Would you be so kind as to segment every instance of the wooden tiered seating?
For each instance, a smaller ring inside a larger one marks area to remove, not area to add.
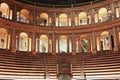
[[[7,78],[5,79],[14,78],[22,78],[27,79],[25,78],[33,79],[31,78],[38,79],[42,79],[46,78],[46,76],[53,80],[57,79],[59,72],[58,66],[60,61],[62,60],[66,62],[72,64],[69,66],[71,66],[70,68],[72,76],[76,78],[76,77],[79,78],[80,76],[84,76],[82,74],[84,73],[86,78],[93,78],[91,79],[101,76],[109,76],[107,75],[115,76],[120,74],[120,56],[119,52],[116,53],[108,51],[106,52],[99,52],[96,54],[85,53],[81,54],[77,54],[73,56],[74,55],[68,54],[58,54],[54,56],[53,56],[49,54],[42,54],[32,55],[31,53],[27,52],[18,52],[15,54],[14,54],[9,51],[4,50],[0,50],[0,78]],[[119,79],[115,77],[114,77],[114,79]],[[103,78],[104,80],[104,77]]]

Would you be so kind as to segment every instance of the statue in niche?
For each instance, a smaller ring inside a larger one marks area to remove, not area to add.
[[[38,21],[38,25],[42,25],[46,26],[47,20],[42,18],[39,18]]]
[[[42,19],[44,20],[44,26],[46,26],[47,20],[46,19]]]
[[[20,48],[23,49],[23,38],[21,36],[20,41]]]
[[[85,52],[88,51],[88,40],[87,39],[83,39],[82,41],[82,45],[80,46],[82,46],[82,50]]]
[[[42,45],[42,52],[45,53],[46,51],[45,45],[43,43]]]
[[[5,39],[1,38],[1,47],[4,48],[4,40]]]
[[[110,47],[109,37],[106,37],[104,40],[104,44],[106,49],[109,49]]]

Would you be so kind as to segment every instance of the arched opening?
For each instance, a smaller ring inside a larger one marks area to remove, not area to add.
[[[41,13],[39,17],[38,15],[38,25],[48,26],[48,14],[44,13]]]
[[[104,22],[108,20],[108,16],[107,9],[106,8],[102,8],[98,11],[99,21],[100,22]]]
[[[20,22],[27,23],[29,23],[29,19],[30,15],[29,17],[29,11],[26,9],[22,9],[20,12]],[[18,11],[17,14],[19,15]]]
[[[0,8],[2,13],[2,17],[7,18],[8,20],[9,16],[9,7],[7,3],[1,3]]]
[[[0,48],[4,49],[7,48],[7,34],[8,36],[6,29],[2,28],[0,28]]]
[[[67,53],[67,37],[66,36],[62,36],[61,35],[60,40],[59,45],[60,43],[59,47],[60,45],[60,53]]]
[[[88,35],[82,35],[81,37],[80,35],[80,40],[81,48],[81,52],[86,52],[90,51],[90,39],[86,36]]]
[[[40,52],[45,53],[49,52],[48,51],[48,37],[45,35],[41,35],[40,38]]]
[[[79,25],[86,25],[88,21],[87,14],[85,12],[81,12],[79,15]]]
[[[68,25],[67,20],[67,15],[65,14],[60,14],[59,19],[59,26],[67,26]]]
[[[71,79],[70,75],[66,74],[61,74],[58,79],[59,80],[71,80]]]
[[[21,32],[23,33],[20,33],[19,46],[19,50],[22,51],[28,51],[28,43],[29,45],[28,40],[29,39],[27,34],[25,32]]]
[[[100,36],[100,40],[101,50],[110,50],[111,46],[111,39],[109,33],[106,31],[105,31],[101,33]]]

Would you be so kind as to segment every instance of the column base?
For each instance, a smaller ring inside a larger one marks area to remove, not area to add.
[[[56,52],[52,52],[52,55],[56,55]]]
[[[77,52],[72,52],[72,55],[75,55],[76,53]]]
[[[120,46],[118,46],[118,51],[120,51]]]
[[[118,51],[118,47],[114,47],[113,51],[116,51],[114,52]]]
[[[95,54],[98,52],[95,50],[93,50],[92,53]]]
[[[31,52],[33,53],[31,54],[36,55],[36,52],[34,51]]]
[[[15,54],[16,53],[16,49],[12,49],[11,52]]]

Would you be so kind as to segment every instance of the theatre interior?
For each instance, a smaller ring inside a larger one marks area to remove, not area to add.
[[[0,80],[120,80],[120,0],[0,0]]]

